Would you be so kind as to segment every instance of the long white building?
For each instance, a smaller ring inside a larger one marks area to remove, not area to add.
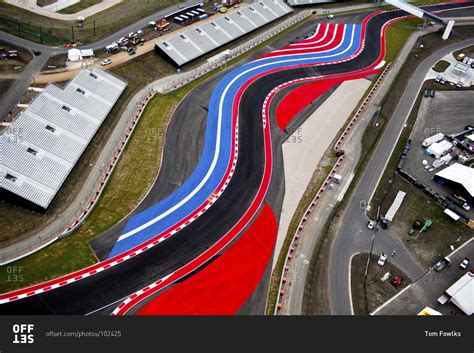
[[[82,70],[63,89],[50,83],[0,136],[0,187],[9,191],[44,208],[47,208],[84,151],[126,87],[127,83],[104,71],[96,68],[92,71]]]
[[[281,0],[259,0],[247,6],[243,6],[236,11],[232,11],[214,20],[199,24],[199,23],[164,40],[157,41],[155,48],[157,53],[167,58],[179,67],[240,37],[281,17],[293,11],[288,5]]]

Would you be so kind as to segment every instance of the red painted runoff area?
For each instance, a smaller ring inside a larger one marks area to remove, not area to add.
[[[277,234],[277,222],[271,207],[265,204],[260,214],[250,227],[232,246],[213,262],[199,272],[168,290],[154,299],[138,311],[137,315],[228,315],[235,314],[249,298],[257,286],[264,274],[268,264],[272,256]]]
[[[276,112],[276,120],[280,129],[284,130],[296,115],[312,102],[336,85],[344,81],[362,78],[378,72],[376,69],[375,71],[344,75],[336,78],[313,81],[296,88],[284,97],[277,107]]]

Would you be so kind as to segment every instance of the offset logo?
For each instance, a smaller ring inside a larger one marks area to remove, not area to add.
[[[30,344],[34,343],[34,333],[33,335],[34,328],[34,324],[14,324],[12,328],[14,336],[13,339],[13,343],[16,344]]]

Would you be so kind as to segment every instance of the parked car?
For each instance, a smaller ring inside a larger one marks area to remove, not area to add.
[[[113,62],[109,59],[104,59],[103,61],[102,59],[101,65],[104,66],[111,64]]]
[[[436,91],[432,90],[430,91],[430,95],[432,98],[435,97],[435,92]]]
[[[459,266],[460,266],[461,269],[464,270],[466,269],[470,261],[467,257],[463,260],[462,261]]]
[[[451,264],[451,260],[447,257],[445,257],[439,261],[434,265],[434,269],[439,272],[440,271]]]
[[[382,267],[382,265],[383,267],[387,258],[387,255],[383,253],[380,256],[378,261],[377,264]]]
[[[428,97],[429,95],[429,91],[428,90],[424,90],[424,97]]]
[[[371,220],[369,220],[367,225],[368,229],[373,230],[375,227],[375,222]]]
[[[333,16],[335,15],[331,14],[326,17],[329,19],[331,19],[335,17]]]

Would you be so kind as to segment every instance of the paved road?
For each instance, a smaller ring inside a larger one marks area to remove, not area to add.
[[[471,261],[466,270],[461,270],[459,267],[460,262],[466,257],[472,259],[474,256],[474,238],[456,250],[448,256],[452,261],[452,265],[444,269],[440,273],[431,268],[425,275],[408,287],[405,291],[401,292],[373,312],[374,315],[415,315],[424,307],[428,306],[437,310],[446,315],[457,315],[463,313],[453,304],[447,303],[443,305],[438,304],[437,299],[455,282],[469,270],[474,270],[474,266]]]
[[[394,148],[428,71],[437,61],[449,53],[467,46],[474,45],[474,38],[453,44],[439,50],[427,59],[423,61],[413,74],[407,86],[391,119],[385,129],[379,143],[359,180],[354,192],[349,200],[340,230],[335,236],[330,257],[329,290],[333,314],[343,315],[352,314],[352,306],[350,300],[350,290],[348,280],[348,270],[351,256],[358,252],[370,250],[372,236],[372,232],[366,228],[367,220],[365,213],[360,206],[361,202],[370,200]],[[397,255],[393,258],[393,262],[413,277],[422,275],[420,266],[414,261],[404,248],[402,243],[392,238],[387,232],[381,230],[376,233],[374,245],[375,252],[379,253],[383,250],[388,253],[396,247]]]

